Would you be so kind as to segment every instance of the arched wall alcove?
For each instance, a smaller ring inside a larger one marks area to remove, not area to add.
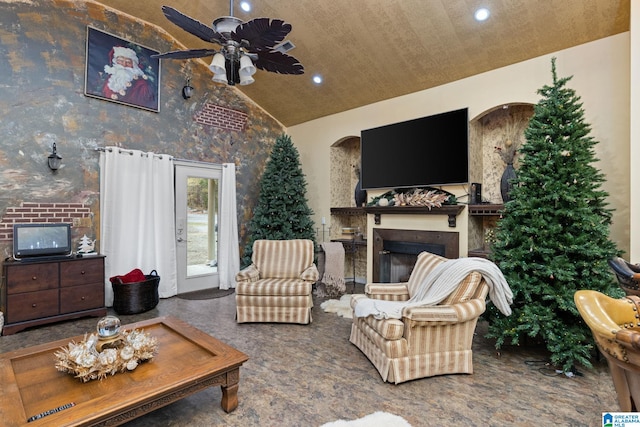
[[[330,152],[330,207],[355,207],[354,193],[353,193],[359,177],[360,153],[360,136],[347,136],[337,141],[331,145]]]
[[[332,213],[327,240],[343,239],[350,236],[343,236],[342,229],[346,227],[352,228],[361,233],[366,233],[367,227],[367,216],[362,208],[356,209],[354,191],[359,179],[360,155],[360,136],[346,136],[332,144],[330,148],[330,207],[335,208],[354,208],[352,209],[340,209],[340,213],[332,209]],[[365,243],[361,240],[359,244],[346,244],[345,249],[345,275],[355,281],[362,282],[366,280],[367,263],[366,258],[367,252]]]
[[[524,132],[534,111],[534,104],[514,102],[497,106],[483,112],[470,120],[470,164],[469,177],[470,183],[482,183],[482,202],[492,204],[502,204],[503,200],[500,192],[500,181],[506,165],[500,154],[496,150],[496,146],[504,149],[508,140],[513,144],[520,145],[524,143]],[[469,216],[468,245],[469,249],[482,248],[485,244],[487,231],[495,227],[496,217],[485,216],[477,217]],[[516,153],[514,164],[517,170],[518,164],[518,157]]]
[[[482,113],[470,121],[470,149],[471,153],[470,172],[470,181],[482,183],[483,201],[498,204],[503,202],[500,192],[500,179],[506,165],[500,156],[496,151],[495,147],[504,147],[506,142],[510,140],[514,143],[524,143],[524,130],[533,114],[533,104],[517,103],[499,105]],[[517,167],[517,154],[515,163]]]

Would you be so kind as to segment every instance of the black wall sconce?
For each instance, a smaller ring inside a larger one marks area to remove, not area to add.
[[[52,152],[48,157],[48,165],[51,170],[54,171],[58,170],[60,168],[62,157],[57,154],[56,144],[54,143],[53,142]]]
[[[185,100],[191,98],[194,89],[190,84],[190,78],[187,78],[185,84],[185,85],[182,89],[182,95]]]

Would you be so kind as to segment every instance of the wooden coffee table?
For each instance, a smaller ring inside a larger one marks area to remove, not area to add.
[[[54,353],[71,341],[80,342],[85,338],[80,336],[6,353],[0,355],[0,419],[3,426],[98,426],[119,425],[211,386],[221,386],[222,394],[221,405],[225,412],[233,411],[238,404],[239,367],[249,359],[245,354],[178,319],[171,317],[163,317],[123,326],[124,330],[142,329],[158,339],[158,354],[150,361],[140,364],[135,370],[84,383],[70,375],[56,370]],[[27,424],[29,417],[70,403],[76,405]]]

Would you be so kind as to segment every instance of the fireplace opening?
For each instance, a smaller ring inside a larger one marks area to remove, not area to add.
[[[422,252],[426,251],[443,256],[445,255],[445,246],[441,244],[408,242],[385,240],[383,243],[383,251],[379,254],[380,264],[380,283],[389,283],[406,282],[409,278],[417,259],[417,255]]]
[[[459,233],[455,232],[412,230],[404,230],[373,228],[373,260],[372,264],[373,282],[384,283],[391,283],[407,281],[415,264],[417,256],[420,252],[426,251],[449,258],[459,258]]]

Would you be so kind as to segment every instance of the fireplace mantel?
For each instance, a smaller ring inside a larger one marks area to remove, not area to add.
[[[444,205],[441,207],[434,207],[430,208],[426,207],[410,206],[396,206],[382,207],[378,206],[364,207],[364,211],[368,214],[374,214],[374,221],[376,225],[380,225],[381,221],[380,219],[382,214],[395,214],[410,215],[414,214],[419,215],[447,215],[449,227],[456,227],[456,217],[464,210],[465,205],[460,204],[456,205]]]

